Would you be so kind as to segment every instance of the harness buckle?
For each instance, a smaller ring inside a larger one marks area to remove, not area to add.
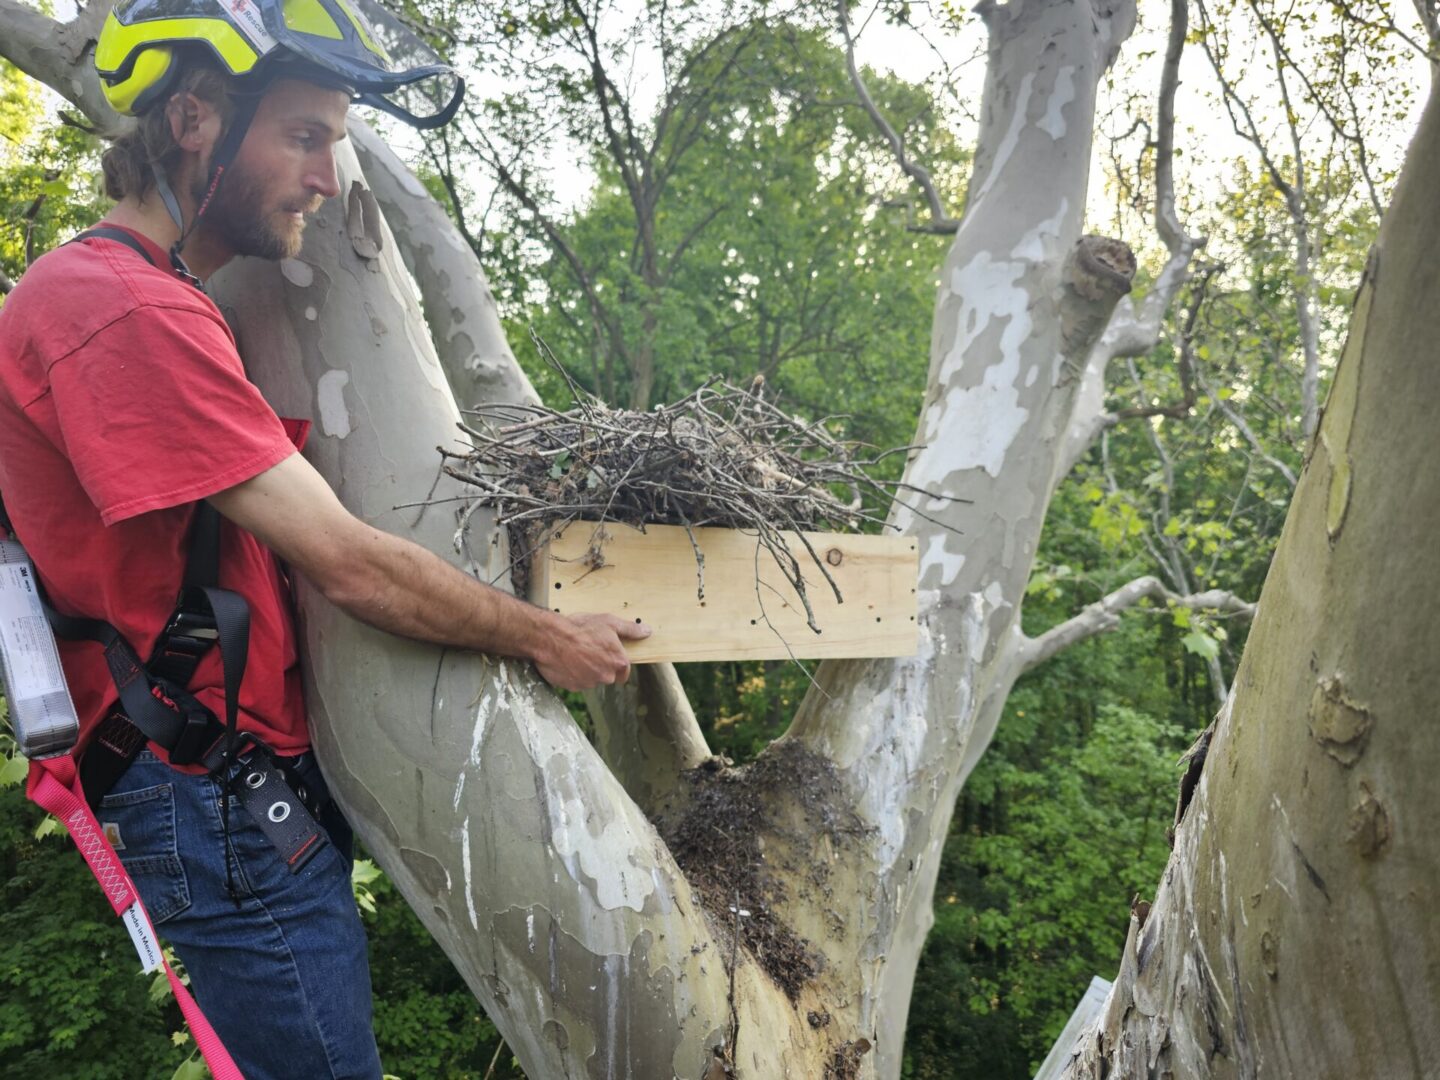
[[[203,763],[208,753],[224,736],[224,729],[211,711],[193,700],[183,701],[190,696],[186,694],[180,701],[170,703],[180,714],[183,720],[183,726],[174,745],[167,750],[171,764],[184,765]]]
[[[184,648],[193,648],[202,653],[220,637],[217,625],[211,613],[177,609],[163,631],[163,638],[167,651],[177,644]]]

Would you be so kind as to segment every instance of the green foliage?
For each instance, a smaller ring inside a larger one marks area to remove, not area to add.
[[[370,866],[359,873],[373,901],[373,910],[366,909],[365,919],[369,940],[377,1041],[387,1073],[404,1080],[470,1080],[483,1075],[497,1049],[498,1033],[458,974],[386,876],[362,859],[356,867]],[[508,1055],[502,1053],[494,1075],[505,1080],[522,1076]]]
[[[697,45],[690,80],[696,123],[673,148],[661,141],[668,170],[650,221],[641,215],[618,167],[594,128],[588,151],[599,179],[587,203],[562,225],[573,259],[526,236],[535,228],[520,214],[516,229],[491,233],[487,262],[512,326],[532,325],[586,388],[615,404],[632,404],[634,370],[642,352],[656,367],[650,402],[681,396],[712,373],[746,383],[757,374],[805,415],[848,414],[836,424],[847,437],[891,445],[909,440],[921,397],[936,269],[944,253],[945,238],[908,232],[905,210],[886,201],[905,191],[864,114],[822,103],[845,97],[843,57],[819,35],[783,25],[767,31],[749,27],[736,55]],[[928,155],[953,196],[968,158],[934,120],[935,104],[924,91],[894,79],[876,79],[874,92],[891,114],[909,121],[913,148]],[[518,350],[543,396],[564,396],[556,378],[525,348]],[[658,262],[644,255],[649,229]]]
[[[912,1001],[904,1075],[915,1080],[994,1080],[1032,1076],[1094,974],[1111,975],[1125,934],[1131,896],[1150,894],[1169,853],[1164,833],[1173,813],[1176,760],[1187,741],[1180,726],[1135,706],[1141,702],[1165,709],[1165,667],[1154,658],[1159,626],[1136,621],[1113,638],[1076,647],[1026,679],[1013,691],[994,744],[968,781],[949,834],[936,895],[936,923],[927,942]]]
[[[168,996],[157,1003],[150,994],[152,977],[141,974],[127,935],[66,835],[37,840],[33,834],[44,814],[24,797],[23,786],[13,783],[0,786],[0,1076],[50,1076],[62,1080],[126,1080],[138,1076],[168,1076],[184,1063],[188,1051],[172,1043],[171,1035],[183,1027],[177,1004]]]
[[[63,124],[53,117],[53,98],[48,101],[45,90],[0,59],[0,272],[13,281],[19,277],[29,262],[99,217],[103,201],[97,177],[98,149],[95,139],[74,127]]]

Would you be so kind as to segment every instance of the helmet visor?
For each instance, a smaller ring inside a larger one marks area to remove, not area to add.
[[[464,80],[413,31],[374,0],[288,0],[265,5],[266,28],[291,55],[336,77],[338,82],[352,89],[358,102],[376,107],[420,129],[437,128],[452,119],[464,95]]]

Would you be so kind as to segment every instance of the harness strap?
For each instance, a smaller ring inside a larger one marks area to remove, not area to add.
[[[156,265],[149,253],[140,241],[127,231],[114,226],[100,224],[83,231],[65,243],[73,243],[89,238],[100,238],[116,241],[130,248],[152,265]]]

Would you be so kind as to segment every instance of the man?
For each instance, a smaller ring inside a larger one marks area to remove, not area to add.
[[[305,216],[338,192],[333,153],[353,97],[423,126],[453,114],[459,92],[400,99],[405,89],[452,75],[437,63],[395,73],[351,0],[121,0],[97,45],[97,63],[112,103],[138,117],[139,129],[106,151],[106,188],[117,201],[101,232],[38,259],[0,310],[0,493],[58,613],[106,622],[143,658],[172,621],[200,501],[222,514],[218,584],[249,605],[248,672],[228,703],[222,646],[204,651],[186,685],[152,693],[172,710],[184,691],[216,718],[236,706],[239,734],[197,760],[137,736],[123,754],[115,750],[141,725],[95,641],[61,641],[64,664],[81,724],[81,765],[110,760],[113,772],[89,798],[160,931],[186,964],[198,1002],[247,1079],[379,1077],[364,938],[349,885],[349,829],[328,800],[309,751],[287,577],[271,552],[350,615],[399,635],[531,660],[556,687],[579,689],[624,680],[629,670],[621,639],[644,637],[648,629],[609,615],[565,619],[489,588],[409,542],[375,530],[350,515],[296,448],[304,425],[280,420],[246,379],[229,332],[211,300],[196,285],[238,254],[280,259],[299,252]],[[236,793],[236,752],[262,743],[329,835],[298,872]]]

